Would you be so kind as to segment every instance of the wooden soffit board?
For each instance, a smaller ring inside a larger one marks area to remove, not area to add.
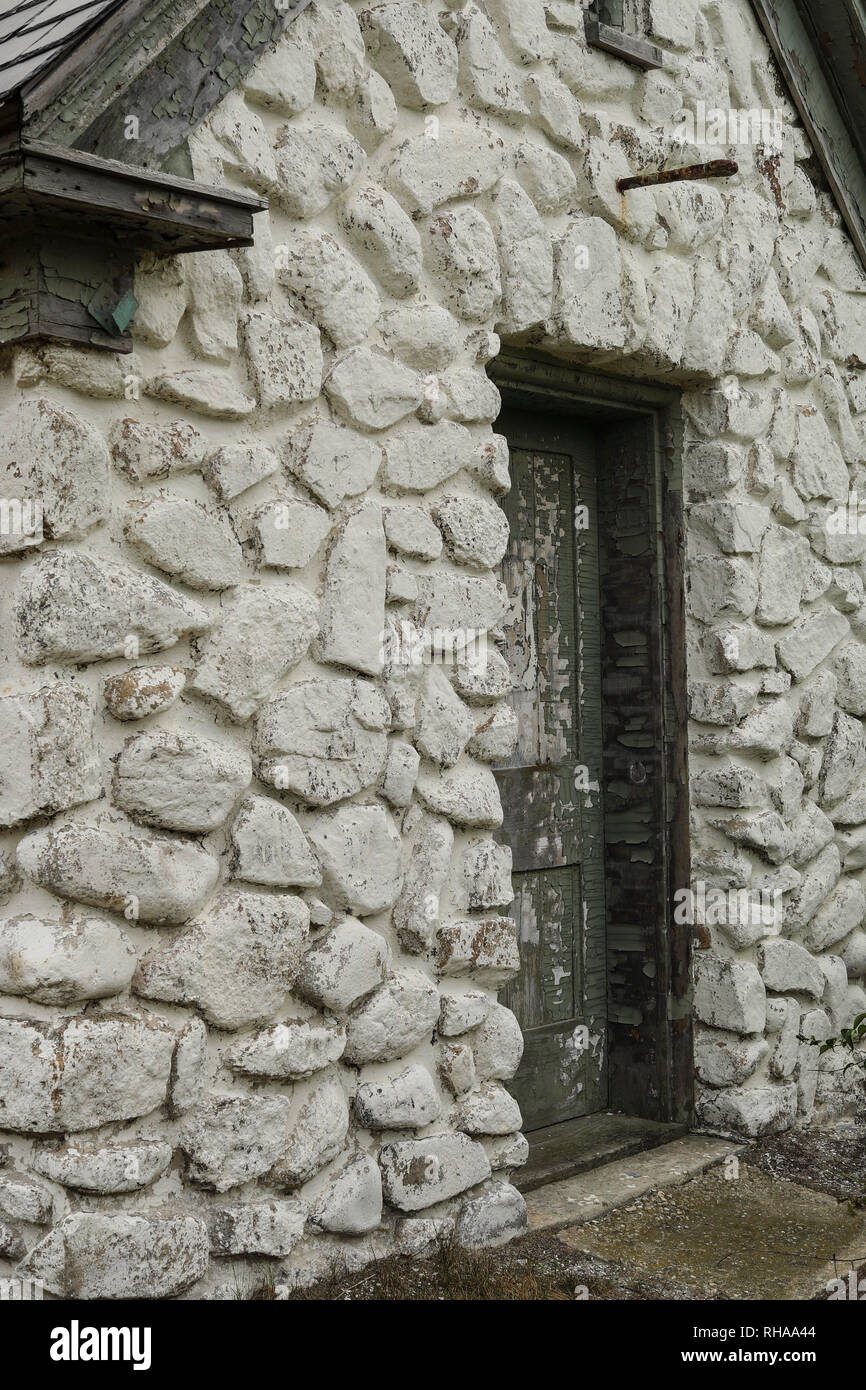
[[[862,263],[866,266],[866,12],[862,0],[750,0],[771,47]]]

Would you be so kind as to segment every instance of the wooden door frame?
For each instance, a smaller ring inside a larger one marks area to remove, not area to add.
[[[621,902],[620,921],[607,945],[608,981],[609,1108],[652,1120],[690,1122],[693,1115],[693,1057],[689,927],[673,922],[674,891],[690,882],[685,627],[683,568],[684,538],[681,467],[682,422],[677,391],[641,382],[603,376],[540,353],[506,348],[487,368],[507,407],[575,415],[611,431],[611,438],[641,437],[647,444],[632,455],[642,476],[655,544],[648,545],[644,559],[651,582],[652,632],[647,646],[649,674],[644,692],[653,720],[658,752],[649,808],[644,800],[640,810],[651,846],[645,865],[634,854],[628,870],[642,879],[640,902],[651,884],[650,920],[638,921],[634,902]],[[611,888],[619,881],[616,819],[605,800],[606,877],[611,870]],[[613,778],[621,788],[626,754],[622,738],[605,745],[605,786]],[[606,580],[614,597],[618,567],[626,571],[630,564],[617,558],[612,540]],[[615,661],[613,633],[605,633],[602,661]]]

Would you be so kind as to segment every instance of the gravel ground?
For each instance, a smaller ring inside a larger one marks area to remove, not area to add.
[[[710,1211],[716,1190],[723,1200],[728,1184],[719,1184],[719,1174],[714,1171],[679,1188],[659,1189],[593,1222],[553,1234],[535,1232],[500,1249],[468,1252],[446,1242],[425,1258],[395,1256],[371,1264],[362,1273],[339,1274],[293,1294],[292,1300],[431,1301],[569,1301],[585,1299],[608,1301],[726,1300],[746,1295],[705,1260],[687,1272],[688,1258],[658,1261],[651,1248],[660,1228],[672,1256],[683,1231],[711,1226]],[[768,1178],[829,1195],[853,1214],[866,1208],[866,1111],[862,1116],[815,1131],[796,1131],[759,1140],[739,1156],[755,1175],[746,1188],[762,1188]],[[787,1231],[783,1215],[774,1225],[774,1239],[785,1237],[796,1249],[794,1213]],[[773,1269],[767,1264],[768,1297],[780,1297],[773,1283]],[[754,1276],[755,1258],[744,1263],[745,1281]],[[646,1250],[640,1248],[640,1227],[647,1232]],[[779,1193],[783,1213],[789,1202]],[[263,1290],[257,1297],[274,1296]]]

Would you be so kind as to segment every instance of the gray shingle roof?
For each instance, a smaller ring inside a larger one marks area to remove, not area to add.
[[[4,100],[36,74],[58,60],[89,29],[123,0],[0,0],[0,100]]]

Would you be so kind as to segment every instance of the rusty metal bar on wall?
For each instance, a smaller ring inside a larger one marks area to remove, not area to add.
[[[708,178],[729,177],[737,173],[739,167],[737,161],[721,159],[668,170],[662,170],[621,178],[616,181],[616,190],[621,193],[632,189],[667,184],[680,181]]]

